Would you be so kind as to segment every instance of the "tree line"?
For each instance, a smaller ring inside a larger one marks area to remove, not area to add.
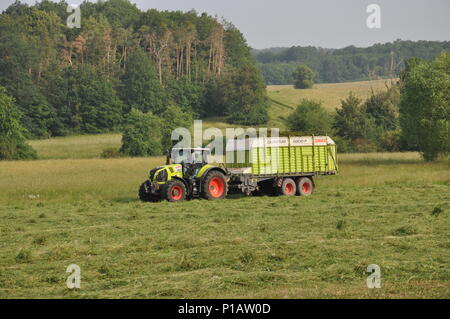
[[[304,99],[287,119],[289,134],[308,135],[330,135],[335,139],[340,152],[372,152],[419,151],[427,162],[435,160],[440,156],[447,156],[450,152],[450,53],[443,52],[436,59],[428,62],[423,59],[417,58],[408,59],[405,63],[405,68],[401,71],[399,80],[393,80],[385,92],[373,93],[364,101],[351,92],[341,103],[340,107],[331,113],[324,109],[320,101]]]
[[[320,83],[332,83],[397,77],[405,66],[405,61],[410,58],[417,57],[428,61],[434,59],[443,51],[450,51],[450,41],[407,41],[397,40],[391,43],[376,44],[366,48],[361,48],[350,46],[340,49],[327,49],[309,46],[305,47],[295,46],[288,48],[277,48],[258,50],[253,50],[253,55],[267,85],[284,85],[293,83],[292,74],[300,64],[305,64],[316,73],[315,82]]]
[[[229,22],[219,20],[204,13],[172,11],[159,12],[153,9],[143,12],[127,0],[111,0],[94,3],[86,1],[81,4],[81,28],[69,28],[66,24],[68,3],[64,1],[54,2],[45,0],[32,6],[17,1],[6,9],[0,16],[0,86],[5,88],[5,93],[13,98],[20,114],[20,123],[26,129],[21,133],[28,138],[45,138],[78,133],[96,133],[122,130],[131,117],[136,116],[134,110],[162,118],[169,109],[187,118],[221,116],[229,123],[246,124],[261,124],[267,121],[267,99],[262,78],[251,56],[251,52],[241,32]]]

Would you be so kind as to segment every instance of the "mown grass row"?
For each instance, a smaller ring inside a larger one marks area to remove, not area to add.
[[[123,298],[262,297],[276,298],[293,297],[397,297],[449,298],[450,200],[450,167],[447,161],[423,164],[416,153],[375,155],[357,154],[340,156],[340,175],[318,178],[316,193],[310,197],[231,197],[222,201],[195,200],[182,203],[142,203],[137,200],[137,188],[152,167],[163,163],[163,158],[64,160],[52,160],[32,162],[0,162],[0,297],[57,297],[74,298],[119,297]],[[76,292],[66,288],[66,267],[71,263],[79,264],[82,272],[82,288]],[[382,273],[382,289],[369,290],[366,286],[366,267],[372,263],[380,265]]]

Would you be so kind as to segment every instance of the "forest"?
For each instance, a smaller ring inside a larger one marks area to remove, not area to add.
[[[69,28],[66,23],[68,2],[53,2],[45,0],[30,6],[17,1],[6,9],[0,16],[0,84],[13,99],[27,138],[45,138],[72,134],[117,131],[122,127],[132,113],[140,112],[159,117],[166,116],[167,109],[186,118],[220,116],[230,123],[245,124],[258,124],[266,122],[268,101],[263,80],[251,56],[251,51],[240,31],[227,21],[221,21],[204,13],[174,11],[159,12],[153,9],[143,12],[127,0],[112,0],[93,3],[86,1],[80,5],[81,13],[81,28]]]
[[[299,64],[305,64],[315,72],[315,83],[333,83],[397,77],[405,65],[405,61],[413,57],[421,58],[428,61],[437,57],[441,52],[450,50],[450,41],[439,42],[435,41],[407,41],[397,40],[391,43],[376,44],[366,48],[361,48],[350,46],[340,49],[327,49],[309,46],[293,46],[289,48],[275,48],[251,51],[253,56],[257,62],[258,67],[261,71],[267,85],[273,85],[294,84],[292,75]]]

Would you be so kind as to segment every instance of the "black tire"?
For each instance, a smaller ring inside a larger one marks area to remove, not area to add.
[[[292,196],[296,194],[296,184],[294,180],[290,178],[284,178],[282,184],[280,188],[279,186],[279,194],[282,195],[288,196]]]
[[[297,188],[297,195],[304,196],[309,196],[313,193],[314,189],[314,184],[311,178],[306,177],[302,177],[297,179],[297,184],[296,182]]]
[[[160,198],[157,196],[151,194],[147,191],[148,187],[148,182],[145,182],[140,186],[138,194],[139,195],[139,199],[144,202],[156,202],[160,201]]]
[[[202,197],[208,200],[213,200],[222,199],[226,197],[228,193],[228,185],[224,174],[216,170],[208,172],[202,182],[201,189]]]
[[[162,194],[165,199],[170,202],[178,202],[186,200],[186,193],[187,193],[185,184],[181,181],[176,179],[172,179],[165,184],[162,191]]]

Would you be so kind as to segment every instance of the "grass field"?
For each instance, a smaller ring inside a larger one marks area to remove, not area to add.
[[[74,136],[29,142],[38,151],[39,161],[0,162],[0,298],[228,298],[349,298],[450,298],[450,216],[450,161],[444,160],[425,164],[417,153],[403,153],[343,154],[339,156],[340,175],[317,178],[317,192],[310,197],[231,197],[222,201],[211,202],[200,200],[171,204],[165,202],[150,204],[137,201],[137,187],[145,180],[150,169],[165,162],[164,158],[137,158],[99,159],[101,152],[108,147],[120,148],[121,134],[104,134],[92,136]],[[301,98],[321,99],[327,109],[333,110],[350,90],[365,99],[372,88],[376,91],[385,89],[384,81],[316,85],[312,90],[295,90],[289,86],[271,86],[267,88],[272,102],[269,127],[284,127],[283,119],[293,110]],[[365,269],[370,263],[381,266],[382,289],[367,289]],[[66,289],[66,267],[75,263],[81,267],[81,290]],[[203,128],[216,127],[222,130],[229,126],[219,117],[204,121]]]
[[[38,153],[39,159],[73,159],[98,158],[104,149],[113,147],[115,148],[119,148],[121,144],[121,134],[100,134],[96,135],[87,135],[75,136],[59,137],[42,140],[35,140],[28,142]]]
[[[347,297],[450,298],[450,238],[450,166],[448,160],[425,165],[415,153],[400,154],[357,154],[340,156],[340,175],[318,178],[316,193],[310,197],[236,197],[214,202],[198,200],[174,204],[165,202],[154,204],[140,203],[135,192],[150,168],[163,163],[163,158],[50,160],[31,162],[0,162],[0,298],[61,298],[186,298],[201,297],[336,298]],[[365,268],[371,263],[381,266],[382,289],[367,289]],[[74,291],[66,288],[67,266],[74,263],[81,267],[81,289]]]

